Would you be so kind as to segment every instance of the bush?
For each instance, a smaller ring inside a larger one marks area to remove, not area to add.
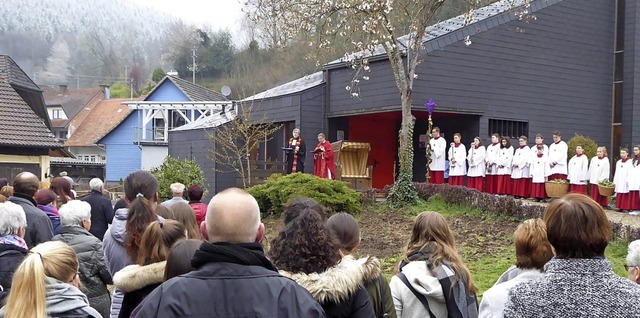
[[[113,98],[127,98],[131,97],[131,92],[129,87],[123,83],[121,82],[115,82],[110,88],[110,97]]]
[[[149,172],[157,178],[160,187],[159,194],[161,198],[166,199],[171,198],[172,194],[170,188],[170,184],[178,182],[183,184],[187,187],[192,184],[198,184],[202,186],[204,190],[203,197],[206,196],[207,190],[205,186],[205,180],[203,171],[194,159],[190,160],[181,160],[178,158],[167,156],[161,166],[154,168]],[[187,193],[186,192],[182,195],[186,200]]]
[[[358,214],[361,210],[361,206],[359,202],[360,197],[359,193],[349,188],[345,182],[324,179],[316,177],[310,174],[298,173],[284,176],[280,174],[275,174],[271,176],[262,184],[251,187],[247,191],[256,198],[263,215],[271,215],[278,216],[283,212],[283,208],[293,199],[303,197],[307,197],[313,199],[326,208],[330,213],[337,212],[346,212],[352,214]]]
[[[593,139],[586,137],[582,135],[576,135],[567,142],[568,146],[568,159],[571,159],[576,153],[575,149],[577,145],[583,145],[584,149],[584,153],[587,157],[589,159],[596,156],[597,148],[598,147],[596,143]]]

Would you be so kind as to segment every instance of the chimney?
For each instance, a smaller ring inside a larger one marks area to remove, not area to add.
[[[110,92],[109,85],[103,84],[99,86],[102,88],[104,95],[104,100],[109,100],[110,98]]]
[[[172,70],[166,73],[166,74],[170,76],[176,76],[176,77],[178,76],[178,72],[174,70]]]
[[[59,86],[59,90],[60,94],[67,94],[68,92],[68,85],[64,84],[60,84]]]

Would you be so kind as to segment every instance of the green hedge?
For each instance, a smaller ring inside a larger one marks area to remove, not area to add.
[[[337,212],[346,212],[352,214],[358,214],[361,210],[360,197],[359,193],[349,188],[345,182],[324,179],[316,177],[310,174],[297,173],[284,176],[280,174],[275,174],[270,177],[262,184],[251,187],[247,191],[256,198],[263,215],[273,215],[278,216],[283,212],[283,208],[293,199],[303,197],[307,197],[313,199],[326,208],[330,213]]]

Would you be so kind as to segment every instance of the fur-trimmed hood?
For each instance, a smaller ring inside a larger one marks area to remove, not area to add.
[[[374,257],[369,257],[357,259],[349,255],[343,258],[340,263],[332,267],[321,273],[292,273],[282,270],[278,271],[284,276],[292,279],[309,291],[316,301],[322,304],[332,301],[338,303],[345,301],[350,297],[366,282],[376,279],[380,274],[380,263],[378,259]]]
[[[160,262],[142,266],[136,264],[127,266],[122,269],[113,276],[114,285],[125,293],[137,290],[153,284],[159,284],[163,282],[166,263],[166,261]]]

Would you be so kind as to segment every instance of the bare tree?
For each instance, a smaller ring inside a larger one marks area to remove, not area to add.
[[[412,183],[413,171],[413,148],[412,144],[414,121],[411,111],[413,103],[412,97],[413,81],[417,77],[416,68],[421,61],[421,55],[427,27],[434,22],[439,10],[447,0],[278,0],[276,6],[273,0],[248,0],[247,5],[254,8],[247,9],[250,19],[268,25],[280,27],[278,32],[269,32],[284,38],[295,38],[302,33],[311,38],[308,44],[318,49],[328,49],[336,43],[351,43],[351,51],[345,53],[342,60],[355,71],[351,86],[346,87],[356,99],[359,94],[357,87],[358,81],[370,79],[366,74],[370,69],[369,57],[385,53],[393,72],[394,79],[400,95],[402,115],[402,122],[399,134],[399,147],[398,154],[400,166],[398,177],[389,195],[389,202],[396,206],[415,203],[418,197]],[[466,0],[470,8],[465,14],[465,25],[473,22],[473,9],[484,2],[479,0]],[[513,6],[523,5],[527,11],[529,0],[505,0]],[[464,42],[470,44],[468,37]]]
[[[243,187],[247,188],[251,186],[253,166],[251,164],[252,155],[259,143],[271,140],[274,133],[282,128],[282,125],[273,123],[268,120],[266,114],[258,119],[254,112],[254,103],[248,104],[241,102],[236,105],[238,114],[237,116],[227,123],[218,126],[209,134],[209,138],[212,143],[212,147],[209,158],[216,163],[216,172],[227,173],[233,172],[238,173],[243,182]]]

